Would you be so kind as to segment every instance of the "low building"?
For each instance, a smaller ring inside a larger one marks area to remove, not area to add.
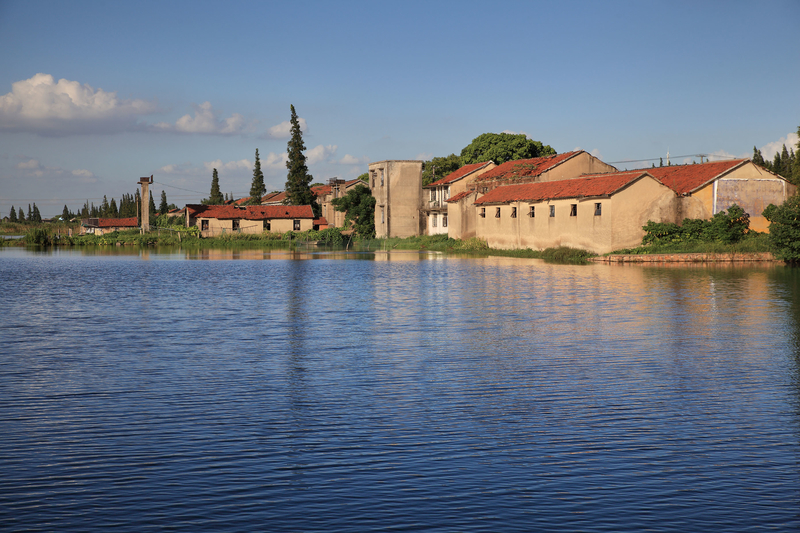
[[[332,201],[344,196],[352,189],[359,184],[367,185],[362,180],[356,179],[347,181],[336,178],[331,178],[327,185],[322,185],[311,188],[317,197],[317,201],[321,210],[321,217],[325,219],[328,227],[344,228],[345,224],[344,222],[346,213],[335,209]]]
[[[618,249],[640,245],[643,234],[642,226],[649,220],[663,217],[663,206],[669,204],[675,197],[675,193],[647,172],[641,171],[572,179],[567,180],[509,185],[495,188],[476,200],[473,208],[476,212],[476,235],[491,247],[504,249],[525,248],[540,249],[563,246],[585,249],[597,253],[605,253]]]
[[[311,206],[264,205],[254,206],[219,205],[187,205],[187,226],[196,225],[199,229],[202,237],[212,237],[234,232],[239,233],[261,233],[265,231],[276,233],[282,233],[290,231],[305,231],[313,228],[315,218]]]
[[[138,229],[139,225],[137,216],[129,218],[94,218],[82,219],[81,223],[80,234],[87,234],[102,235],[116,231]]]
[[[460,238],[460,232],[456,232],[458,236],[449,230],[449,206],[448,201],[452,196],[456,196],[466,191],[468,186],[480,175],[496,167],[494,162],[490,161],[466,165],[442,178],[423,187],[423,193],[427,202],[424,211],[426,217],[427,235],[442,234],[450,234],[451,237]]]
[[[375,229],[377,238],[394,237],[402,238],[421,235],[425,230],[425,218],[423,214],[422,183],[422,160],[386,160],[369,164],[370,191],[376,200],[375,213]]]

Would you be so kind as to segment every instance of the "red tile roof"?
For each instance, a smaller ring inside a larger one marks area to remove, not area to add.
[[[281,203],[286,200],[287,195],[285,191],[283,191],[270,195],[262,201],[267,202],[273,204],[277,204]]]
[[[492,162],[481,162],[467,165],[466,165],[438,180],[427,185],[428,188],[451,183],[460,179],[468,175],[489,165]]]
[[[331,186],[329,185],[319,185],[321,186],[316,186],[311,188],[312,192],[314,192],[315,195],[319,197],[324,196],[331,193]]]
[[[509,161],[502,164],[484,173],[476,178],[477,181],[484,181],[500,179],[509,179],[533,177],[538,176],[582,152],[583,151],[574,151],[550,156],[519,160]]]
[[[194,218],[238,219],[253,220],[276,219],[296,219],[300,218],[313,219],[313,211],[310,205],[300,206],[286,206],[282,205],[237,207],[232,205],[190,205],[186,207],[192,209]]]
[[[617,175],[646,172],[653,176],[678,194],[687,194],[692,192],[743,164],[749,161],[748,159],[738,159],[736,160],[722,161],[696,164],[659,167],[629,171],[613,174]],[[607,176],[612,174],[596,174],[590,176]]]
[[[313,225],[328,225],[328,223],[325,217],[321,217],[313,220]]]
[[[537,201],[584,197],[596,197],[613,194],[649,174],[643,170],[629,172],[547,182],[541,182],[502,186],[488,192],[483,196],[475,201],[475,205],[505,203],[516,201]]]
[[[475,191],[464,191],[462,192],[457,194],[449,198],[449,199],[445,201],[449,203],[453,203],[457,202],[473,193]]]
[[[120,227],[124,227],[135,228],[139,227],[138,220],[136,216],[131,218],[100,218],[96,220],[98,220],[97,227],[101,228]]]

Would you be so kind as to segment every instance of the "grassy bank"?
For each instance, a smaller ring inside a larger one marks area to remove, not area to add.
[[[718,242],[706,242],[697,240],[663,244],[655,243],[627,249],[618,250],[606,255],[619,254],[674,254],[697,253],[715,254],[748,253],[764,253],[772,251],[768,234],[752,232],[738,242],[729,244]]]

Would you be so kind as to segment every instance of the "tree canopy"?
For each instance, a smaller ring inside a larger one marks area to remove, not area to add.
[[[455,154],[451,154],[445,157],[435,157],[430,160],[423,163],[422,182],[423,186],[428,185],[440,179],[457,170],[462,166],[461,157]]]
[[[291,127],[291,136],[287,146],[288,158],[286,165],[288,170],[286,186],[287,200],[288,205],[311,205],[315,217],[320,217],[321,209],[313,192],[310,185],[313,179],[308,170],[304,153],[305,147],[302,137],[302,133],[294,106],[290,105],[291,115],[290,121]]]
[[[342,212],[346,212],[345,221],[345,226],[347,226],[352,222],[355,233],[360,236],[366,238],[373,238],[375,234],[375,228],[374,217],[376,201],[369,188],[363,184],[359,184],[349,190],[345,196],[331,200],[331,202],[336,210]]]
[[[780,206],[770,205],[764,210],[763,215],[770,222],[769,229],[769,238],[777,258],[792,263],[800,263],[800,195],[796,194],[788,199]]]
[[[477,137],[461,151],[461,166],[479,162],[492,161],[499,165],[507,161],[555,155],[556,151],[548,145],[544,145],[540,142],[529,139],[525,134],[497,133],[486,133]]]

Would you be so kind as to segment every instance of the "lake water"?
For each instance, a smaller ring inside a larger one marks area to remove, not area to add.
[[[644,531],[791,531],[800,528],[800,271],[782,266],[565,266],[512,258],[463,258],[411,253],[371,254],[208,251],[196,254],[118,250],[36,252],[0,247],[0,530],[7,531]]]

